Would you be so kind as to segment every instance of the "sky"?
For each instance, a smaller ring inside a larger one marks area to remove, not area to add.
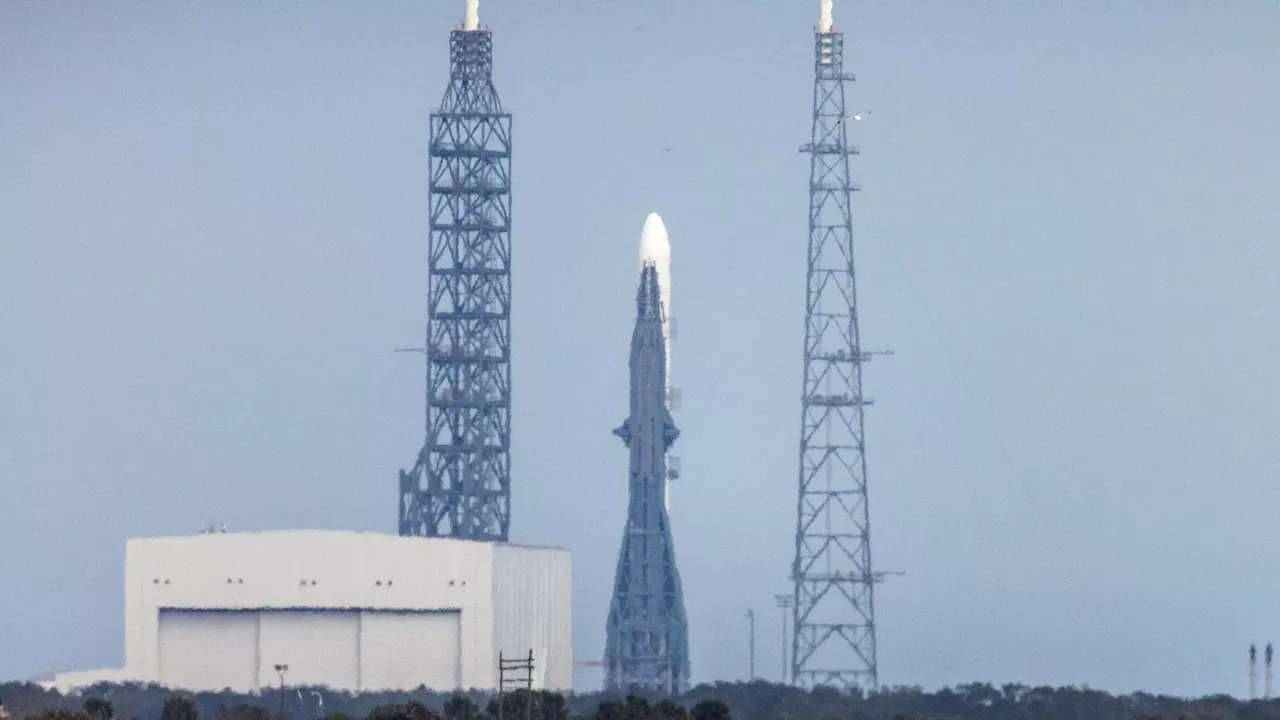
[[[1280,638],[1280,575],[1274,571],[1280,442],[1280,247],[1280,5],[1265,2],[1029,3],[1007,0],[836,1],[855,107],[874,111],[854,126],[856,259],[864,347],[895,350],[865,369],[873,564],[903,573],[876,587],[881,682],[930,688],[967,681],[1067,684],[1190,695],[1246,692],[1246,644]],[[427,117],[446,87],[448,30],[462,18],[463,0],[199,3],[0,2],[0,579],[0,680],[123,662],[123,549],[127,537],[193,533],[211,522],[242,530],[310,527],[395,532],[397,470],[410,466],[422,442],[422,358],[392,349],[420,345],[425,312]],[[688,612],[694,681],[747,677],[747,609],[758,613],[758,673],[778,678],[781,624],[772,596],[787,591],[796,515],[808,165],[797,149],[809,136],[816,2],[747,0],[612,2],[483,0],[480,19],[494,28],[497,88],[514,119],[512,540],[573,550],[575,658],[599,658],[626,501],[626,450],[610,432],[625,417],[637,242],[646,213],[660,212],[672,236],[674,348],[682,475],[672,489],[672,522]]]

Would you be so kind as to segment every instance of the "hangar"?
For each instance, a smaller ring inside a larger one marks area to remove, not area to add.
[[[276,665],[287,665],[286,682],[291,685],[322,686],[351,691],[415,689],[491,689],[497,686],[498,653],[511,656],[533,653],[535,689],[569,690],[572,675],[570,554],[567,550],[473,541],[337,531],[301,530],[251,533],[207,533],[194,536],[128,540],[126,548],[125,589],[126,648],[124,669],[61,674],[50,685],[63,691],[105,680],[152,683],[183,689],[251,691],[279,683]]]

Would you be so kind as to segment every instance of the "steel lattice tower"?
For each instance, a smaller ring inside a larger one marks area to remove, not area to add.
[[[450,39],[450,82],[439,108],[430,115],[429,186],[429,263],[427,339],[426,438],[413,469],[401,472],[399,534],[507,541],[509,528],[510,469],[511,153],[511,114],[504,112],[492,80],[492,34],[488,29],[454,29]]]
[[[845,83],[854,79],[843,71],[843,34],[827,26],[815,33],[815,75],[811,142],[801,148],[810,155],[808,262],[797,533],[793,566],[794,598],[791,680],[806,686],[829,685],[846,688],[874,689],[878,685],[868,504],[863,422],[862,364],[868,357],[861,349],[857,314],[850,194],[859,188],[850,180],[849,157],[858,153],[846,140]]]
[[[642,266],[637,301],[637,316],[632,338],[630,361],[630,415],[615,432],[629,448],[629,503],[606,630],[605,689],[620,692],[637,691],[677,695],[687,689],[690,675],[686,618],[669,519],[665,506],[666,452],[680,435],[665,405],[665,344],[662,321],[665,311],[660,302],[658,276],[652,262]]]

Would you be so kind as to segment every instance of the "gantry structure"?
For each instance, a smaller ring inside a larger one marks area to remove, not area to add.
[[[399,533],[405,535],[506,542],[510,526],[511,276],[511,114],[504,111],[492,81],[493,51],[492,32],[469,19],[467,26],[455,29],[450,35],[450,81],[438,110],[430,115],[428,320],[426,336],[426,439],[411,470],[400,472]]]
[[[658,277],[652,262],[642,266],[630,358],[630,415],[615,432],[629,449],[629,503],[606,628],[605,689],[622,693],[637,692],[673,695],[687,690],[690,674],[687,621],[665,499],[667,482],[666,453],[680,434],[666,408],[666,355]]]

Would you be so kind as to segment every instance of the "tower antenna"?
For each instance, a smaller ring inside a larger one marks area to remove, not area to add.
[[[1257,656],[1255,643],[1251,642],[1249,648],[1249,699],[1252,700],[1256,699],[1256,662]]]
[[[1264,650],[1265,671],[1264,699],[1270,700],[1272,695],[1272,661],[1273,649],[1272,645],[1269,641]]]
[[[832,685],[846,689],[878,687],[873,585],[881,578],[872,570],[863,409],[873,402],[862,395],[862,367],[873,356],[861,347],[857,310],[851,194],[860,188],[851,180],[849,157],[858,153],[847,141],[846,84],[855,78],[843,70],[843,34],[833,26],[830,0],[820,0],[819,24],[815,32],[813,109],[811,139],[800,150],[810,155],[807,285],[797,527],[792,572],[794,602],[790,680],[803,686]]]
[[[774,596],[776,605],[781,611],[782,624],[781,631],[781,682],[786,684],[791,674],[787,661],[788,656],[787,639],[788,615],[794,608],[794,599],[793,595],[779,594]]]
[[[450,537],[475,540],[507,541],[510,521],[511,279],[511,114],[504,111],[492,81],[492,32],[478,26],[477,1],[468,0],[465,25],[450,34],[450,81],[438,110],[431,112],[429,158],[428,318],[425,347],[426,373],[426,427],[424,443],[411,470],[400,472],[399,533],[406,536]]]

